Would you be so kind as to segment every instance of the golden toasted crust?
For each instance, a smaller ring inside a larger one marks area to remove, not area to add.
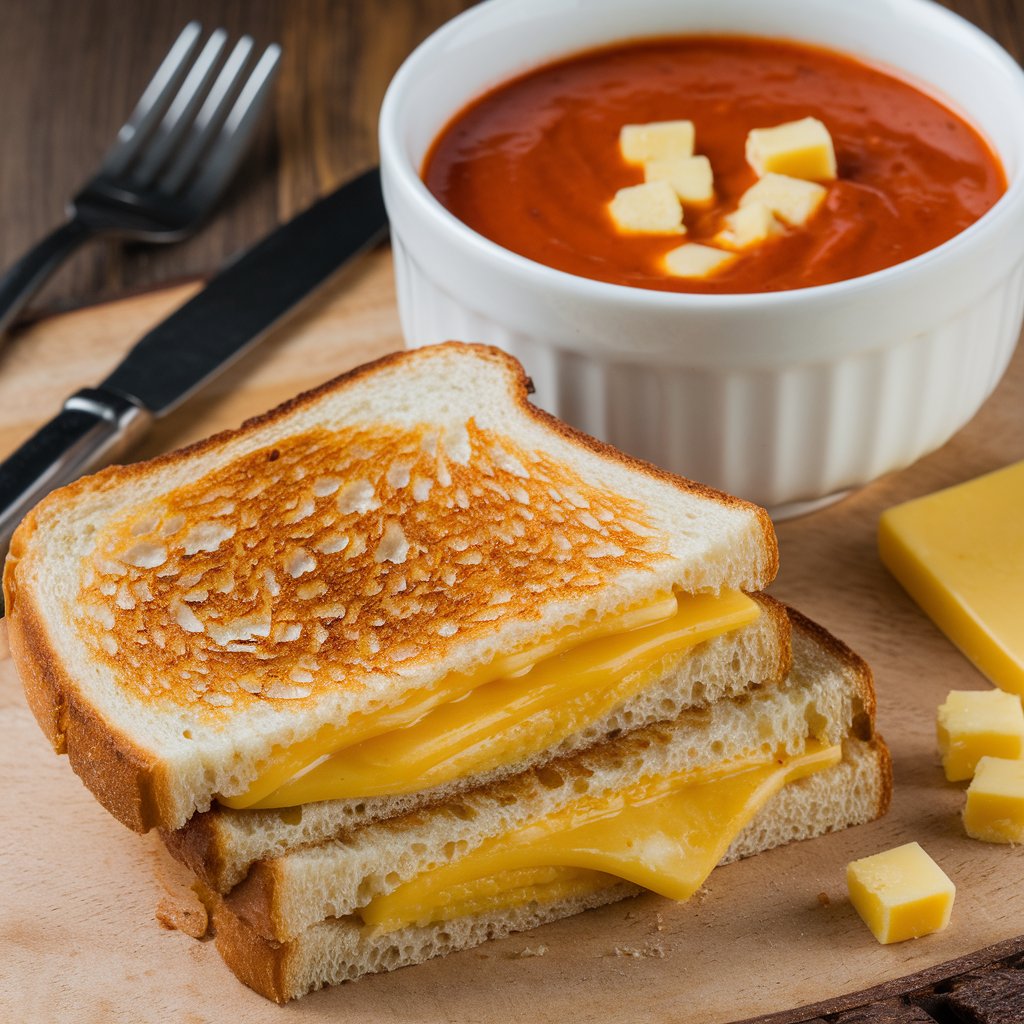
[[[86,493],[102,493],[130,482],[145,480],[156,468],[178,465],[301,411],[329,392],[349,388],[390,364],[409,359],[428,359],[454,346],[470,349],[478,358],[498,364],[506,371],[511,399],[525,415],[576,445],[622,463],[630,469],[725,506],[741,508],[754,515],[762,531],[767,580],[777,569],[777,548],[770,520],[765,510],[637,460],[579,432],[530,405],[527,399],[531,383],[519,363],[499,350],[483,346],[461,346],[451,343],[410,353],[396,353],[357,368],[258,417],[246,421],[238,430],[223,432],[201,442],[144,463],[111,467],[51,494],[26,516],[13,538],[4,580],[14,659],[25,684],[26,694],[35,714],[55,750],[67,753],[76,770],[112,815],[139,832],[166,821],[160,810],[166,782],[156,761],[81,699],[75,684],[62,667],[60,657],[48,635],[37,606],[20,585],[19,576],[42,519]]]
[[[891,752],[881,736],[875,733],[871,741],[871,745],[879,754],[881,766],[881,791],[875,817],[880,817],[887,813],[890,807],[893,794],[893,768]]]
[[[161,839],[172,856],[193,871],[203,884],[218,891],[226,866],[222,837],[216,826],[216,810],[195,814],[184,827],[172,830],[161,828],[159,832]]]
[[[277,860],[263,860],[253,865],[244,880],[236,886],[224,899],[225,905],[259,935],[268,938],[286,934],[286,921],[281,912],[278,897],[281,882]]]
[[[263,938],[227,908],[219,897],[208,890],[203,890],[201,897],[212,919],[216,945],[222,957],[239,980],[250,988],[267,998],[282,1005],[295,996],[287,982],[289,958],[293,951],[295,943],[281,943]]]
[[[434,428],[368,427],[305,431],[233,460],[227,467],[134,508],[95,536],[76,604],[83,612],[76,625],[92,653],[143,704],[188,706],[209,719],[224,718],[236,707],[272,700],[314,701],[322,692],[363,689],[365,675],[409,673],[421,665],[446,663],[458,646],[482,639],[507,622],[541,617],[546,600],[583,601],[604,581],[610,554],[615,571],[642,570],[666,555],[661,541],[637,501],[584,484],[549,457],[519,449],[511,441],[468,422],[457,441],[472,452],[460,466],[445,458],[446,431]],[[439,474],[448,486],[433,486]]]
[[[148,752],[135,745],[128,736],[98,716],[90,704],[80,699],[74,683],[64,672],[59,660],[49,655],[52,648],[47,639],[41,618],[29,594],[15,594],[15,588],[5,575],[5,604],[12,658],[18,667],[28,704],[45,735],[57,753],[66,753],[74,771],[107,810],[135,831],[146,832],[161,820],[159,801],[161,768]]]

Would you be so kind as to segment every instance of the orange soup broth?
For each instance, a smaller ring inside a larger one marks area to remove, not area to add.
[[[436,140],[425,161],[422,175],[428,188],[456,217],[495,243],[539,263],[586,278],[658,290],[717,293],[767,292],[814,286],[858,277],[899,263],[937,247],[981,217],[1007,188],[999,160],[976,130],[937,99],[908,82],[845,55],[801,44],[757,38],[693,36],[638,41],[587,52],[534,70],[485,94],[457,115]],[[828,184],[828,196],[810,223],[744,252],[729,268],[705,281],[671,278],[662,269],[663,254],[686,240],[709,244],[742,193],[758,180],[743,155],[748,131],[810,116],[822,119],[834,139],[840,179]],[[690,119],[696,128],[696,152],[711,159],[717,198],[710,208],[685,207],[686,236],[620,234],[606,208],[618,189],[643,182],[643,169],[624,162],[617,143],[623,124]]]

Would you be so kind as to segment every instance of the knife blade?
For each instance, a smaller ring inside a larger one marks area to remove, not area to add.
[[[268,235],[218,273],[203,290],[140,339],[114,371],[97,388],[86,388],[67,399],[61,412],[0,465],[0,557],[6,556],[13,531],[26,513],[51,490],[119,458],[146,430],[154,419],[164,416],[246,353],[347,262],[383,238],[388,226],[376,167],[344,185]]]

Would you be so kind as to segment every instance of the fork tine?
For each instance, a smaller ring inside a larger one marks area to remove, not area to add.
[[[246,64],[254,45],[251,37],[243,36],[235,45],[208,94],[191,127],[190,135],[160,179],[159,188],[166,194],[173,195],[177,193],[192,172],[214,133],[220,126],[238,90]]]
[[[149,140],[142,150],[137,167],[132,174],[132,178],[143,187],[147,186],[188,129],[195,113],[205,96],[228,37],[225,29],[217,29],[210,36],[169,107],[155,136]]]
[[[229,180],[245,152],[257,125],[276,75],[282,51],[279,45],[271,44],[264,51],[240,93],[189,191],[189,198],[200,207],[210,204],[217,198]]]
[[[140,98],[128,119],[120,129],[115,144],[107,154],[101,166],[101,172],[111,175],[122,174],[134,157],[140,146],[166,109],[172,97],[184,78],[191,58],[195,51],[201,32],[200,24],[194,21],[187,24],[173,44]]]

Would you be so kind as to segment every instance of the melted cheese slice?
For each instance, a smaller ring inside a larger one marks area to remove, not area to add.
[[[310,739],[276,751],[246,794],[219,800],[235,809],[285,807],[330,799],[357,798],[413,792],[522,760],[579,731],[652,683],[664,669],[661,663],[666,656],[756,620],[760,607],[740,591],[715,596],[662,594],[651,602],[590,625],[561,630],[531,649],[497,659],[475,674],[450,676],[429,691],[417,692],[400,705],[352,718],[343,726],[327,725]]]
[[[842,749],[809,742],[803,755],[757,763],[753,758],[707,772],[658,777],[601,798],[585,798],[514,833],[489,839],[463,858],[428,871],[371,902],[359,912],[365,926],[378,933],[410,926],[423,926],[477,913],[508,909],[530,902],[544,903],[582,895],[627,881],[677,900],[686,900],[701,886],[743,828],[785,784],[839,763]]]

